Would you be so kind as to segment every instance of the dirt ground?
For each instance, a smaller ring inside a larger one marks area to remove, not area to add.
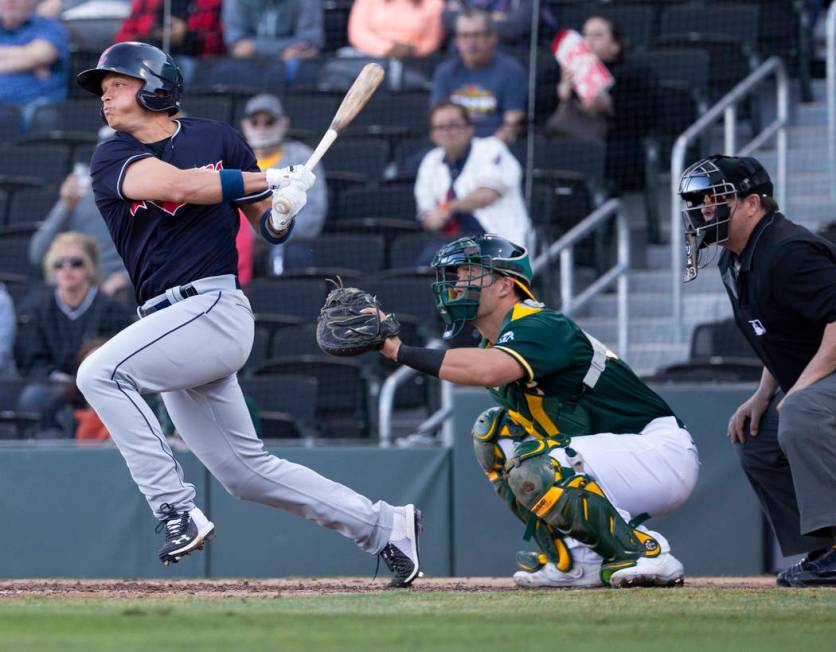
[[[124,580],[64,579],[0,580],[0,601],[30,597],[79,598],[93,598],[98,599],[121,598],[130,599],[147,597],[254,598],[287,597],[310,595],[373,593],[385,590],[388,578],[348,578],[225,579],[199,580]],[[408,590],[420,592],[454,591],[465,592],[526,590],[515,586],[510,578],[475,577],[471,578],[421,578]],[[689,588],[725,588],[762,589],[776,586],[774,577],[694,577],[686,579],[685,586]]]

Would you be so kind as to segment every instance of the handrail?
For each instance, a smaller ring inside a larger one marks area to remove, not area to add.
[[[827,97],[827,113],[829,154],[830,192],[832,201],[836,202],[836,3],[832,3],[828,10],[826,21],[826,37],[827,49],[826,53]]]
[[[626,218],[619,210],[621,203],[616,199],[610,199],[590,214],[532,262],[532,268],[535,276],[545,268],[551,260],[559,256],[561,261],[561,311],[568,315],[581,307],[595,295],[618,279],[618,313],[619,327],[618,340],[619,352],[627,350],[627,284],[626,273],[629,269],[629,230]],[[615,217],[618,242],[616,264],[600,278],[578,295],[574,296],[573,246],[611,217]],[[378,397],[379,415],[379,437],[380,447],[387,448],[392,446],[392,415],[395,393],[400,386],[419,373],[410,367],[402,366],[387,377],[382,386]],[[441,441],[444,446],[452,446],[453,440],[452,424],[449,417],[452,413],[452,384],[442,380],[441,393],[441,407],[419,426],[419,431],[442,424]],[[426,346],[437,349],[444,347],[444,341],[435,338]]]
[[[776,134],[777,165],[775,195],[779,203],[786,197],[787,141],[786,127],[789,115],[789,80],[784,63],[779,57],[771,57],[738,84],[677,138],[671,153],[671,251],[673,323],[677,340],[682,341],[685,336],[683,325],[683,297],[682,286],[684,242],[676,236],[681,230],[680,198],[678,194],[679,179],[685,168],[685,156],[689,145],[715,124],[722,114],[724,119],[724,154],[729,155],[748,155]],[[777,117],[746,145],[738,149],[736,140],[737,122],[737,104],[751,94],[752,90],[774,73],[777,84]]]
[[[620,211],[621,203],[618,199],[610,199],[603,204],[551,245],[548,250],[533,260],[532,267],[535,276],[559,255],[560,259],[560,277],[561,311],[570,317],[596,295],[617,280],[617,289],[618,349],[619,355],[626,356],[628,343],[628,325],[627,274],[630,264],[630,248],[629,229],[627,219]],[[616,225],[617,245],[617,262],[599,278],[577,296],[574,295],[574,245],[602,224],[614,217]]]

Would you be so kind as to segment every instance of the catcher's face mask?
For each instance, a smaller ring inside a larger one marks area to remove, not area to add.
[[[700,250],[711,244],[721,244],[729,239],[729,224],[733,211],[728,202],[737,196],[738,192],[734,184],[726,180],[722,172],[711,159],[705,159],[689,167],[682,175],[679,186],[679,193],[683,200],[682,212],[686,245],[686,267],[685,282],[695,279],[699,268]]]
[[[431,265],[436,270],[436,280],[432,286],[436,299],[436,306],[440,313],[445,324],[444,339],[452,338],[460,333],[465,323],[476,319],[482,289],[494,283],[494,271],[490,256],[483,256],[479,245],[469,239],[464,238],[444,247],[437,253]]]

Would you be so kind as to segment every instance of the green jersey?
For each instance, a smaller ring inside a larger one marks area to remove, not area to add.
[[[639,433],[652,419],[675,415],[665,401],[636,376],[630,367],[607,349],[604,367],[593,388],[586,387],[583,382],[593,360],[594,348],[589,338],[574,322],[562,314],[531,302],[518,303],[507,315],[493,347],[511,355],[525,371],[526,377],[511,384],[488,389],[499,404],[507,409],[512,420],[532,435],[553,437],[560,432],[561,410],[567,413],[579,405],[589,416],[589,431],[563,433],[570,435],[606,433],[629,434]],[[492,345],[483,339],[482,347],[488,348]]]

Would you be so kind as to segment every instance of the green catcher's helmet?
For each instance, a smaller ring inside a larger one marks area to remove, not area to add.
[[[436,280],[433,284],[433,291],[436,297],[436,305],[446,326],[443,336],[445,339],[453,337],[461,331],[465,323],[477,317],[481,289],[493,284],[495,274],[511,277],[519,288],[530,298],[536,301],[530,289],[533,275],[527,250],[497,235],[486,234],[481,236],[461,238],[442,247],[435,255],[431,264],[436,273]],[[458,268],[465,265],[471,267],[468,277],[458,278]]]

